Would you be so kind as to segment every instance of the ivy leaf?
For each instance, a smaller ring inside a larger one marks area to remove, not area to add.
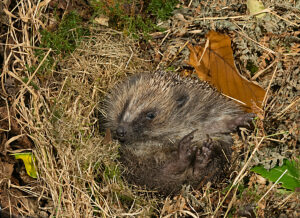
[[[284,164],[281,166],[277,166],[271,169],[272,170],[267,170],[261,165],[253,167],[251,170],[252,171],[259,174],[263,177],[273,182],[276,182],[281,175],[287,170],[287,171],[278,182],[278,183],[282,183],[282,187],[295,191],[296,189],[300,187],[300,164],[299,166],[300,161],[300,157],[299,156],[298,161],[291,160],[284,160]]]
[[[35,168],[34,163],[36,160],[34,156],[31,152],[27,153],[20,153],[10,154],[16,157],[14,158],[17,159],[22,159],[25,166],[26,171],[29,176],[33,178],[37,178],[37,173]]]

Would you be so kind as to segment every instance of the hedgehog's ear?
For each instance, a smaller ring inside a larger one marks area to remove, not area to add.
[[[189,99],[189,95],[186,93],[180,92],[182,93],[177,93],[177,95],[175,97],[177,107],[180,108],[186,104]]]

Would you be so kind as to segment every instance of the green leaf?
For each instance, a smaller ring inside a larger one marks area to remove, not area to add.
[[[252,171],[259,174],[263,177],[273,182],[276,182],[282,174],[284,174],[277,183],[282,183],[282,186],[287,189],[289,189],[295,191],[295,189],[300,187],[300,169],[299,165],[300,161],[300,157],[299,156],[298,161],[291,160],[284,160],[284,164],[281,166],[277,166],[268,171],[261,165],[253,167],[251,170]],[[287,170],[285,174],[283,173]]]
[[[33,154],[28,152],[29,153],[20,153],[10,154],[16,157],[14,158],[17,159],[22,159],[25,166],[26,171],[29,176],[33,178],[37,178],[37,173],[35,169],[34,163],[36,160]]]

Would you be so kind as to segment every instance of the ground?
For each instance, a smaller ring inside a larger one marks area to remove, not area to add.
[[[35,217],[55,216],[59,217],[146,216],[237,217],[299,217],[299,192],[285,188],[250,170],[253,166],[262,165],[268,169],[284,164],[284,160],[299,161],[299,102],[300,84],[299,32],[300,19],[299,4],[294,1],[265,1],[266,15],[261,18],[250,16],[245,1],[167,1],[168,7],[159,5],[163,10],[157,10],[158,1],[105,1],[101,6],[95,1],[33,1],[4,1],[0,3],[0,73],[1,77],[0,102],[0,215],[19,215]],[[118,162],[118,142],[109,140],[102,128],[100,117],[102,99],[116,83],[131,74],[159,69],[169,70],[175,73],[193,72],[193,68],[186,64],[189,56],[188,42],[195,45],[206,41],[205,36],[210,29],[230,36],[237,70],[246,78],[257,83],[267,91],[266,103],[251,129],[241,129],[239,133],[232,135],[235,141],[233,158],[230,176],[218,184],[209,184],[197,191],[185,186],[177,196],[162,197],[154,192],[129,185],[122,177],[122,172]],[[38,175],[35,179],[28,175],[23,162],[11,154],[31,151],[36,159],[35,165]],[[140,17],[139,23],[134,23],[132,17]],[[116,10],[115,2],[120,2],[121,7]]]

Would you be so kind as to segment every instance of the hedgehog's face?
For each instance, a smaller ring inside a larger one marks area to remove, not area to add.
[[[141,111],[137,116],[133,116],[131,117],[135,117],[131,120],[130,118],[131,116],[126,115],[126,111],[124,114],[120,114],[118,125],[112,131],[114,136],[121,142],[125,143],[129,143],[133,141],[138,141],[143,140],[147,137],[147,133],[153,129],[154,127],[155,129],[156,121],[159,112],[156,108],[152,108],[144,111]]]
[[[111,129],[113,136],[123,143],[128,144],[132,142],[144,141],[149,139],[153,140],[158,139],[163,135],[167,134],[166,130],[170,131],[173,127],[168,127],[169,124],[173,124],[169,120],[178,115],[182,108],[190,97],[185,92],[176,89],[171,86],[166,86],[164,87],[155,83],[151,84],[147,87],[145,87],[146,82],[144,77],[134,77],[131,80],[118,86],[110,97],[107,112],[107,121],[108,119],[107,127]]]

